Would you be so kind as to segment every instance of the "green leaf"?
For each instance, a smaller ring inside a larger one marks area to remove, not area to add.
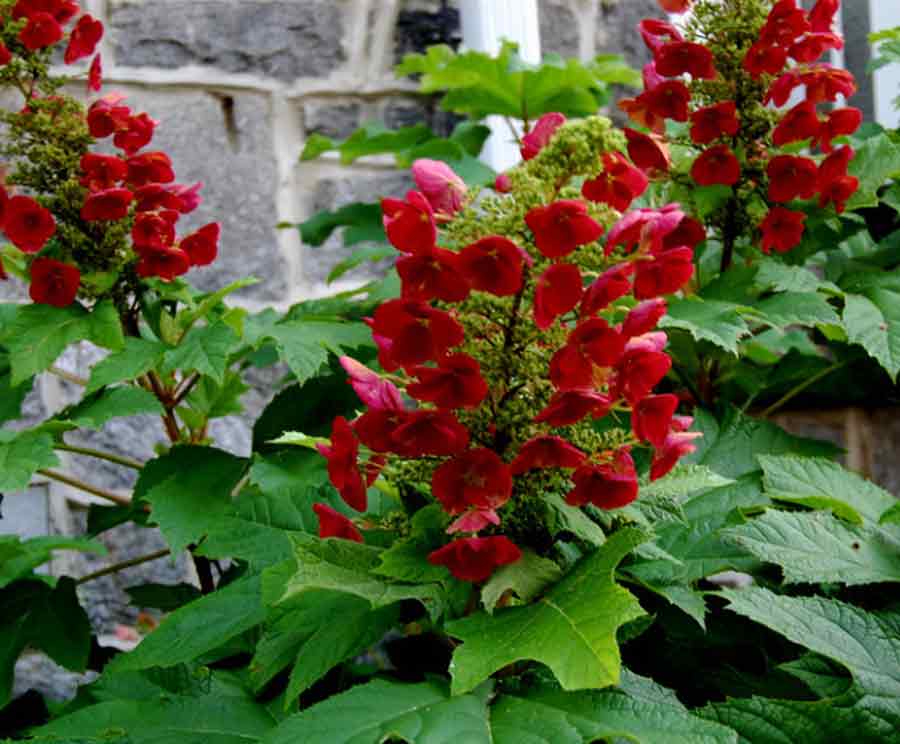
[[[526,604],[548,587],[556,583],[562,576],[562,569],[553,561],[539,556],[529,550],[525,550],[518,562],[499,568],[482,587],[481,594],[482,604],[488,614],[492,614],[500,599],[508,592]]]
[[[800,325],[811,327],[821,324],[829,324],[836,325],[840,324],[840,319],[835,310],[824,296],[816,292],[782,292],[759,302],[755,307],[763,315],[766,322],[777,328],[783,328],[790,325]]]
[[[108,356],[96,364],[92,369],[86,392],[92,393],[104,386],[117,382],[134,380],[159,365],[166,350],[163,344],[153,341],[132,337],[126,337],[124,344],[124,349]]]
[[[322,321],[312,321],[302,320],[282,323],[274,327],[270,336],[275,340],[280,357],[287,363],[299,382],[303,383],[313,377],[328,360],[329,353],[340,355],[353,348],[372,345],[371,332],[365,324],[352,322]]]
[[[163,371],[173,371],[177,369],[183,372],[195,371],[211,377],[220,384],[223,382],[229,354],[240,340],[232,328],[224,322],[220,321],[208,326],[192,328],[180,341],[178,346],[164,353]]]
[[[588,545],[599,546],[605,544],[606,536],[601,527],[585,514],[583,510],[565,503],[564,499],[557,494],[546,494],[545,499],[548,505],[548,511],[549,525],[554,535],[564,532],[570,532],[581,540],[585,541]]]
[[[759,462],[765,474],[764,485],[767,494],[774,498],[817,508],[830,508],[841,516],[857,523],[877,524],[883,511],[896,503],[894,497],[873,483],[831,461],[818,458],[787,456],[783,457],[759,456]]]
[[[848,168],[848,173],[859,178],[859,188],[847,203],[847,209],[852,211],[865,207],[876,207],[878,203],[877,191],[893,173],[900,171],[900,146],[894,143],[886,132],[866,140],[862,146],[857,149],[855,155]]]
[[[439,582],[447,578],[447,570],[443,567],[430,564],[427,559],[428,554],[435,548],[426,547],[415,541],[406,540],[397,542],[380,554],[380,563],[373,571],[379,575],[401,581],[417,583]]]
[[[426,126],[421,124],[392,130],[386,128],[379,122],[371,122],[356,130],[346,141],[337,145],[342,165],[349,165],[359,158],[370,155],[385,154],[396,154],[401,153],[433,138],[433,132]]]
[[[706,627],[705,618],[707,610],[704,595],[686,586],[678,585],[668,585],[670,586],[652,587],[654,591],[663,597],[673,605],[677,607],[690,617],[705,631]]]
[[[19,306],[13,321],[4,331],[2,341],[9,351],[9,359],[12,370],[11,385],[17,386],[35,374],[44,371],[53,363],[66,347],[78,341],[89,340],[99,346],[113,350],[123,349],[124,339],[117,312],[111,302],[103,301],[90,312],[75,303],[63,309],[44,304],[32,304]]]
[[[900,501],[884,511],[879,520],[879,524],[895,524],[900,523]]]
[[[19,433],[0,429],[0,493],[5,492],[19,491],[26,488],[35,472],[40,469],[59,465],[59,461],[53,450],[53,440],[50,434],[37,431],[26,431]]]
[[[516,661],[527,660],[539,661],[549,666],[565,690],[606,687],[618,683],[621,665],[615,631],[622,625],[645,614],[636,599],[614,581],[615,568],[623,558],[646,539],[646,535],[637,529],[625,529],[616,533],[594,554],[583,560],[545,596],[532,605],[498,611],[492,616],[482,612],[451,623],[446,627],[449,634],[464,641],[454,652],[451,667],[453,694],[461,694],[472,690],[496,671]]]
[[[436,681],[417,684],[401,684],[378,679],[327,699],[284,721],[268,736],[262,740],[263,744],[380,744],[394,739],[411,744],[438,744],[451,741],[469,744],[492,744],[486,704],[488,687],[474,693],[450,697],[444,685]]]
[[[13,667],[21,651],[28,645],[46,652],[54,661],[72,671],[81,672],[85,670],[91,645],[91,630],[90,623],[76,596],[74,580],[69,577],[61,577],[53,588],[43,581],[29,580],[16,582],[0,590],[0,708],[9,701],[13,680]]]
[[[702,719],[675,705],[634,699],[620,692],[538,692],[524,696],[502,695],[491,708],[491,719],[494,744],[580,744],[597,741],[626,740],[640,744],[738,744],[736,733],[725,727]]]
[[[326,279],[326,283],[330,284],[343,276],[349,271],[366,262],[376,262],[398,256],[396,249],[389,245],[376,244],[364,247],[356,251],[336,265],[329,273]]]
[[[822,291],[837,296],[843,295],[843,291],[835,284],[821,279],[814,273],[808,269],[798,266],[789,266],[773,259],[767,258],[759,262],[758,271],[755,279],[756,283],[760,288],[777,292],[797,292],[804,293]]]
[[[642,80],[640,73],[626,63],[621,55],[615,54],[603,54],[595,57],[590,66],[591,70],[597,79],[612,84],[626,85],[633,88],[641,88]]]
[[[743,525],[723,531],[727,539],[734,542],[764,561],[781,566],[786,583],[806,583],[835,582],[850,585],[900,581],[900,540],[880,528],[850,526],[827,513],[800,513],[769,511]]]
[[[690,298],[674,299],[669,302],[667,315],[659,322],[659,328],[677,328],[687,331],[697,341],[707,341],[735,355],[738,353],[738,342],[751,332],[740,313],[742,306],[726,302],[710,300],[706,301],[696,297]]]
[[[12,384],[12,372],[7,355],[0,345],[0,423],[17,419],[21,416],[21,410],[23,402],[33,387],[34,377],[29,377],[17,385]]]
[[[308,137],[300,156],[300,161],[307,161],[315,159],[326,152],[333,150],[336,146],[333,140],[323,135],[314,133]]]
[[[261,575],[240,579],[173,612],[131,652],[117,656],[107,668],[113,673],[156,667],[169,667],[194,660],[199,656],[215,649],[234,637],[263,622],[267,612],[262,602]]]
[[[870,613],[850,604],[820,597],[794,597],[780,596],[760,587],[741,590],[726,590],[721,593],[729,602],[727,609],[758,622],[811,651],[838,662],[847,667],[862,695],[855,705],[900,726],[900,616]]]
[[[777,668],[802,680],[817,696],[825,698],[839,697],[847,692],[852,685],[852,681],[844,668],[834,662],[815,654],[809,653],[793,661],[780,664]]]
[[[228,308],[223,304],[223,300],[236,291],[258,284],[259,280],[253,277],[245,277],[236,280],[221,288],[211,293],[199,295],[193,299],[196,304],[179,312],[177,319],[179,327],[186,330],[199,320],[208,317],[215,309],[220,308],[227,314]]]
[[[101,428],[109,421],[115,418],[144,414],[162,414],[164,410],[162,405],[153,394],[144,389],[130,386],[122,386],[95,393],[87,397],[77,405],[62,412],[57,418],[68,421],[77,426],[96,430]]]
[[[333,211],[321,211],[298,226],[303,243],[313,246],[320,246],[326,242],[334,230],[343,227],[364,233],[374,242],[385,243],[387,239],[384,231],[380,203],[352,203]]]
[[[699,492],[714,488],[718,488],[732,484],[733,480],[723,477],[705,466],[680,464],[664,477],[641,486],[640,492],[642,497],[649,497],[670,498],[680,501]]]
[[[190,584],[182,583],[173,585],[151,584],[138,585],[125,588],[135,607],[142,608],[152,608],[161,610],[165,612],[172,612],[195,600],[199,599],[203,596],[197,588]]]
[[[231,491],[244,473],[246,461],[224,451],[209,447],[193,446],[180,446],[146,465],[136,485],[135,498],[142,498],[151,504],[153,521],[157,522],[173,553],[178,553],[190,543],[200,540],[218,516],[224,515],[231,502]]]
[[[850,294],[846,296],[843,320],[850,343],[858,344],[886,370],[894,381],[900,371],[900,305],[900,284],[884,282],[882,286],[871,287],[863,294]]]
[[[72,538],[57,536],[32,538],[23,541],[16,535],[0,535],[0,589],[29,573],[34,569],[52,559],[54,550],[75,550],[105,555],[106,549],[101,543],[83,538]]]
[[[716,212],[720,209],[731,199],[733,192],[731,187],[719,184],[708,186],[696,186],[690,190],[691,199],[696,209],[696,215],[698,219],[703,220]]]

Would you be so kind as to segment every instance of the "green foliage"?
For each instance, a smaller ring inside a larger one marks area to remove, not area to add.
[[[37,470],[58,465],[59,461],[53,450],[53,440],[51,436],[38,430],[18,433],[2,430],[0,434],[0,494],[4,491],[16,491],[25,489]]]
[[[74,550],[99,554],[105,553],[107,549],[100,543],[86,538],[50,537],[38,537],[24,540],[12,535],[0,535],[0,590],[17,579],[25,577],[35,569],[52,559],[55,550]]]

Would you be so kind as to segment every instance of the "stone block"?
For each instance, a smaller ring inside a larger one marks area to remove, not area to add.
[[[393,129],[424,124],[430,127],[436,136],[446,137],[450,135],[457,124],[464,121],[466,117],[442,110],[438,105],[440,96],[410,96],[408,97],[393,97],[385,99],[378,110],[376,118],[381,121],[389,128]]]
[[[411,177],[407,172],[389,171],[378,173],[348,170],[347,175],[320,180],[316,185],[309,214],[314,214],[323,209],[333,210],[354,202],[374,202],[388,196],[402,197],[413,185]],[[333,267],[363,246],[345,247],[339,235],[333,234],[323,245],[315,247],[303,245],[301,263],[305,281],[314,286],[323,284]],[[362,281],[373,278],[383,272],[387,267],[367,263],[345,275],[344,279]]]
[[[19,302],[28,301],[29,299],[27,286],[21,281],[15,277],[9,276],[7,280],[0,280],[0,302]]]
[[[446,44],[457,50],[462,40],[459,11],[446,0],[405,0],[397,17],[394,42],[394,54],[396,62],[400,62],[405,54],[424,51],[428,46],[436,44]]]
[[[287,271],[277,243],[276,195],[278,176],[270,117],[270,99],[266,95],[240,92],[229,95],[168,90],[139,90],[129,97],[129,103],[135,110],[146,111],[160,122],[150,148],[163,150],[171,155],[179,183],[204,182],[201,207],[178,222],[180,235],[216,220],[223,225],[219,256],[213,265],[192,270],[187,278],[195,286],[207,291],[219,288],[237,279],[255,275],[261,284],[243,290],[237,295],[267,301],[282,299],[287,291]]]
[[[193,64],[211,66],[227,72],[257,74],[288,82],[298,78],[328,76],[347,59],[342,44],[345,17],[349,6],[347,0],[330,1],[326,0],[157,0],[145,3],[132,0],[114,0],[109,10],[109,32],[115,48],[115,58],[118,65],[175,68]]]
[[[317,134],[337,140],[341,140],[346,138],[365,121],[368,116],[368,108],[364,101],[349,99],[336,102],[332,99],[322,100],[313,99],[304,102],[302,106],[303,125],[307,136]]]
[[[900,462],[897,457],[897,453],[900,449],[900,409],[893,407],[873,410],[869,413],[868,431],[869,435],[868,439],[871,452],[871,476],[874,481],[900,499]]]
[[[580,46],[580,29],[578,19],[569,4],[563,0],[542,0],[538,3],[541,40],[541,49],[544,54],[555,53],[565,57],[570,57],[578,54]]]

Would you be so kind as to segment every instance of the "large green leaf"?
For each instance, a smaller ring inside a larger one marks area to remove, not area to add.
[[[762,455],[758,459],[764,473],[764,485],[766,493],[773,498],[816,508],[829,508],[842,517],[858,523],[877,524],[884,511],[897,503],[894,497],[873,483],[831,461],[820,458],[787,456],[778,457]]]
[[[745,524],[722,532],[726,537],[762,560],[781,566],[786,583],[803,583],[836,582],[850,585],[900,581],[900,539],[882,528],[850,526],[828,513],[796,513],[769,511]]]
[[[222,450],[198,446],[180,446],[146,465],[137,483],[135,496],[149,502],[152,507],[152,519],[159,525],[173,552],[177,553],[190,543],[198,541],[219,516],[223,516],[231,503],[231,492],[246,468],[246,461]]]
[[[847,203],[847,208],[851,211],[865,207],[876,207],[878,203],[877,191],[891,175],[900,171],[900,148],[887,133],[883,132],[866,140],[862,147],[858,148],[848,170],[849,174],[859,178],[859,188]]]
[[[496,571],[482,588],[481,595],[482,603],[486,611],[491,615],[504,594],[509,594],[526,603],[562,577],[562,570],[555,562],[537,555],[526,549],[519,560]]]
[[[264,744],[377,744],[397,740],[411,744],[444,744],[450,742],[470,744],[492,744],[487,708],[487,699],[490,689],[486,686],[472,694],[450,697],[444,685],[436,681],[417,684],[402,684],[381,680],[375,680],[332,697],[284,721],[269,735],[262,740]]]
[[[843,320],[850,343],[859,344],[895,379],[900,371],[900,278],[890,275],[884,276],[878,275],[864,287],[860,287],[860,294],[847,294],[843,314]]]
[[[356,234],[364,233],[368,239],[374,242],[384,243],[387,239],[383,227],[381,207],[376,203],[353,203],[332,211],[321,211],[298,226],[304,243],[313,246],[320,246],[330,237],[334,230],[341,228],[348,228],[354,230]]]
[[[280,357],[287,363],[299,382],[303,383],[315,375],[327,361],[329,353],[339,355],[350,349],[372,344],[370,329],[363,324],[324,320],[298,320],[279,324],[273,327],[270,335],[275,341]]]
[[[750,329],[741,314],[742,306],[727,302],[712,300],[703,300],[698,297],[669,300],[668,313],[659,323],[659,328],[675,328],[687,331],[696,341],[707,341],[737,356],[739,341],[750,333]]]
[[[698,718],[680,706],[634,699],[621,692],[589,692],[539,692],[525,696],[502,695],[491,708],[491,724],[494,744],[583,744],[600,740],[625,740],[639,744],[738,744],[737,734],[729,728]]]
[[[79,427],[94,429],[100,429],[109,421],[115,418],[146,414],[162,414],[164,410],[162,405],[153,394],[144,389],[130,386],[120,386],[103,391],[99,391],[87,397],[77,405],[64,411],[56,417]]]
[[[32,390],[34,379],[30,376],[16,385],[12,385],[12,372],[9,362],[8,356],[2,346],[0,346],[0,423],[20,418],[22,405],[27,395]]]
[[[822,324],[836,325],[840,324],[840,319],[837,313],[825,296],[816,292],[791,292],[780,293],[761,301],[754,306],[762,315],[766,322],[778,328],[783,328],[790,325],[800,325],[812,327]]]
[[[850,604],[820,597],[794,597],[780,596],[760,587],[742,590],[727,590],[721,593],[729,602],[728,609],[764,625],[807,649],[840,663],[848,668],[860,693],[854,705],[895,726],[900,728],[900,615],[870,613]]]
[[[454,652],[451,668],[453,694],[469,692],[496,671],[517,661],[536,660],[549,666],[564,689],[571,690],[606,687],[618,683],[621,665],[615,631],[622,625],[644,614],[635,598],[615,582],[614,573],[620,561],[647,538],[646,534],[636,529],[625,529],[616,533],[594,554],[586,558],[546,595],[532,605],[497,611],[493,616],[481,612],[449,624],[447,628],[449,634],[464,641]]]
[[[53,363],[66,347],[78,341],[89,340],[99,346],[114,350],[122,349],[124,342],[121,324],[115,308],[111,302],[102,302],[89,312],[76,303],[62,309],[44,304],[31,304],[18,307],[13,321],[4,331],[2,341],[9,351],[9,360],[12,368],[11,385],[17,386],[35,374],[44,371]]]
[[[0,433],[0,493],[7,491],[17,491],[25,489],[37,470],[58,465],[59,461],[53,450],[53,439],[49,434],[37,431],[28,431],[17,433],[3,429]]]
[[[24,541],[13,535],[0,535],[0,589],[13,581],[23,577],[34,569],[50,560],[55,550],[75,550],[104,555],[106,549],[101,543],[84,538],[73,538],[58,536],[32,538]]]
[[[133,380],[154,368],[161,362],[166,349],[164,345],[158,342],[132,337],[127,337],[124,342],[124,349],[111,354],[96,364],[92,369],[86,392],[91,393],[104,386],[117,382]]]
[[[239,338],[232,328],[222,320],[211,325],[192,328],[181,340],[178,346],[164,353],[164,370],[171,371],[178,369],[184,372],[196,371],[209,376],[219,383],[223,382],[229,355],[239,342]]]
[[[117,656],[110,667],[113,672],[145,669],[156,666],[167,667],[190,661],[222,645],[235,636],[263,622],[267,612],[262,602],[261,575],[241,579],[173,612],[131,652]]]
[[[680,464],[664,477],[641,486],[640,493],[641,498],[648,497],[669,498],[681,501],[700,492],[729,485],[733,482],[730,478],[723,477],[706,466]]]

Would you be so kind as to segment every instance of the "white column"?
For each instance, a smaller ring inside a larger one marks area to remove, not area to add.
[[[900,94],[900,64],[895,63],[882,68],[874,73],[874,90],[875,116],[877,121],[885,127],[894,128],[900,126],[900,113],[893,106],[893,102]],[[895,0],[869,0],[870,6],[871,32],[879,31],[900,26],[900,4]]]
[[[463,44],[466,49],[497,55],[504,40],[518,43],[520,58],[529,63],[540,63],[541,57],[537,0],[460,0],[460,7]],[[490,116],[485,122],[493,131],[485,146],[480,159],[500,173],[520,161],[518,147],[505,120],[498,116]]]

